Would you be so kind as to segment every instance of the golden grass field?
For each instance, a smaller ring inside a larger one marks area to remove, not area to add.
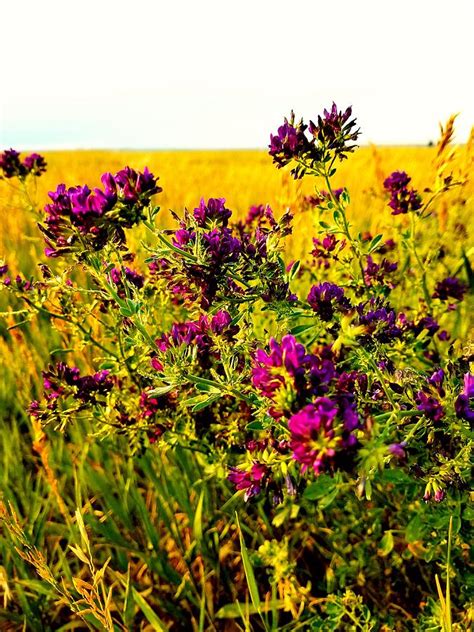
[[[100,175],[107,171],[114,172],[126,165],[139,169],[147,167],[159,177],[163,192],[156,199],[161,208],[160,223],[165,226],[171,219],[167,209],[173,209],[179,214],[185,207],[193,209],[202,197],[224,197],[237,218],[245,214],[250,205],[269,204],[278,215],[289,207],[295,215],[295,234],[290,242],[294,257],[301,257],[314,232],[309,214],[302,212],[304,196],[315,191],[312,177],[295,182],[286,170],[277,170],[266,152],[258,150],[188,151],[44,151],[48,166],[47,173],[36,180],[37,188],[34,198],[39,210],[48,201],[47,193],[61,183],[71,186],[87,183],[91,187],[100,185]],[[393,220],[384,200],[383,181],[393,170],[404,170],[411,176],[414,186],[421,191],[426,187],[432,186],[436,173],[436,147],[384,147],[366,146],[360,148],[344,162],[340,164],[333,183],[335,187],[345,186],[350,191],[352,208],[357,209],[356,223],[359,228],[372,231],[392,231]],[[42,247],[42,239],[34,224],[33,217],[25,217],[16,195],[5,182],[0,182],[0,210],[2,214],[2,230],[0,234],[0,258],[8,258],[11,268],[32,272],[37,255]],[[457,148],[452,163],[456,175],[464,179],[472,166],[473,156],[472,147],[468,144]],[[470,198],[472,191],[472,183],[468,183],[469,191],[463,190],[463,198]]]

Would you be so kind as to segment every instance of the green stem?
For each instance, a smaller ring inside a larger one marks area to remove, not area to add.
[[[88,340],[94,345],[109,355],[110,355],[118,360],[119,356],[114,352],[104,346],[98,341],[90,334],[85,327],[78,322],[72,320],[64,315],[55,313],[35,304],[31,300],[24,296],[20,297],[31,307],[35,309],[39,312],[49,316],[49,317],[59,319],[69,323],[70,324],[77,327],[81,332],[85,334]]]
[[[348,240],[354,255],[358,262],[361,278],[367,292],[369,288],[366,282],[362,258],[357,245],[351,234],[344,207],[339,202],[335,196],[332,188],[329,176],[326,170],[323,175],[329,193],[332,201],[341,215],[343,223],[342,229],[344,234]]]
[[[416,216],[414,212],[411,212],[410,223],[410,239],[412,251],[420,269],[421,273],[422,288],[426,303],[430,308],[431,304],[431,297],[428,290],[427,286],[426,277],[426,270],[424,264],[419,255],[416,246]]]

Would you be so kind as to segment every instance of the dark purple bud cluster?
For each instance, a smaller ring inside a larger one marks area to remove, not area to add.
[[[293,160],[307,153],[310,148],[310,144],[304,132],[307,128],[302,119],[296,124],[294,112],[292,112],[289,120],[285,117],[283,125],[279,127],[276,135],[271,134],[270,137],[269,153],[272,157],[274,162],[279,168],[284,166]]]
[[[81,376],[79,369],[60,362],[54,366],[50,365],[47,371],[42,371],[43,383],[47,405],[45,410],[41,409],[39,402],[34,401],[30,404],[29,413],[44,420],[51,412],[57,411],[58,401],[71,397],[79,402],[81,408],[90,405],[94,405],[110,392],[114,384],[113,380],[109,377],[110,371],[102,370],[91,375]]]
[[[113,176],[109,173],[102,174],[103,189],[97,188],[92,191],[87,185],[68,188],[63,184],[59,185],[56,191],[48,193],[52,203],[45,206],[46,217],[44,226],[40,226],[47,244],[45,254],[50,257],[57,257],[72,251],[91,247],[95,250],[101,250],[109,240],[122,245],[125,241],[124,229],[131,227],[144,218],[144,210],[150,205],[152,196],[163,190],[157,184],[157,179],[146,169],[141,173],[127,167]]]
[[[422,205],[421,198],[416,190],[412,188],[408,188],[411,178],[404,172],[396,171],[384,180],[384,188],[390,193],[390,200],[388,205],[392,208],[392,215],[405,214],[411,211],[416,211],[420,209]]]
[[[365,327],[365,332],[361,337],[362,342],[370,343],[373,340],[383,343],[389,343],[402,337],[404,322],[403,318],[398,317],[394,309],[381,298],[372,298],[367,301],[360,303],[356,308],[358,316],[358,324]]]
[[[200,206],[194,209],[193,214],[198,226],[203,228],[215,225],[225,227],[228,225],[228,221],[233,212],[225,207],[225,198],[210,198],[206,204],[204,199],[202,197],[199,205]]]
[[[4,276],[3,283],[6,287],[18,290],[21,292],[26,291],[26,292],[34,288],[38,283],[28,279],[24,278],[17,274],[13,280],[10,276]],[[4,275],[8,269],[7,265],[4,266],[0,267],[0,276],[2,276],[1,270],[2,268],[5,270]]]
[[[124,267],[121,269],[114,267],[109,272],[109,276],[111,281],[119,288],[123,289],[125,282],[133,286],[138,289],[140,289],[143,287],[145,280],[144,276],[128,267]]]
[[[341,160],[347,157],[347,154],[352,152],[357,146],[349,144],[357,141],[360,131],[359,129],[355,129],[356,125],[356,120],[352,118],[352,107],[348,107],[345,111],[339,110],[334,102],[330,110],[324,109],[323,116],[318,116],[316,124],[310,121],[309,128],[310,132],[320,145],[328,149]]]
[[[455,410],[458,417],[466,420],[472,424],[474,421],[474,375],[470,373],[466,373],[464,376],[464,387],[462,393],[459,394],[455,402]]]
[[[44,157],[36,153],[32,153],[24,158],[22,162],[20,159],[20,153],[12,149],[3,152],[0,156],[0,178],[3,177],[10,180],[12,177],[24,178],[29,175],[40,177],[46,170],[47,164]]]
[[[429,419],[435,422],[440,421],[444,416],[444,410],[442,405],[436,397],[429,394],[423,391],[418,391],[415,399],[418,409]]]
[[[435,290],[433,294],[433,298],[439,298],[440,300],[447,301],[451,298],[460,301],[462,301],[467,290],[467,286],[455,277],[448,277],[436,283]]]
[[[204,368],[208,368],[210,354],[213,352],[213,336],[224,336],[230,343],[239,330],[238,326],[232,325],[232,319],[228,311],[220,310],[211,319],[206,315],[201,315],[198,320],[174,323],[171,328],[170,332],[162,335],[156,342],[158,352],[158,356],[153,359],[152,364],[159,371],[163,370],[163,366],[166,361],[164,354],[170,349],[183,348],[188,348],[194,346],[198,348],[198,361]]]
[[[366,265],[364,269],[364,276],[367,286],[380,285],[387,285],[391,290],[396,286],[396,282],[389,278],[387,280],[387,276],[391,275],[397,270],[398,266],[397,262],[391,262],[384,258],[380,263],[376,263],[373,259],[371,255],[368,255]]]
[[[347,312],[351,306],[349,299],[344,294],[344,289],[330,282],[325,282],[313,286],[310,291],[307,299],[309,304],[322,320],[327,321],[332,320],[335,312]]]
[[[344,112],[338,110],[334,102],[330,110],[324,110],[323,116],[318,116],[316,124],[310,121],[309,127],[301,120],[296,123],[294,112],[291,113],[290,119],[285,119],[283,125],[278,128],[277,134],[270,137],[269,153],[272,157],[275,164],[280,168],[295,160],[298,164],[292,171],[293,176],[297,178],[302,177],[308,168],[316,168],[323,165],[332,158],[343,159],[356,148],[355,142],[358,138],[360,130],[355,128],[357,120],[351,119],[352,113],[352,107],[347,108]],[[311,134],[309,138],[305,133],[307,128]]]

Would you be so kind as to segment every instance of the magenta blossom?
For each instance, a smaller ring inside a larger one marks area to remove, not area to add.
[[[333,424],[338,412],[337,405],[328,398],[322,397],[316,400],[314,404],[309,404],[296,414],[291,417],[288,426],[291,433],[291,447],[294,459],[301,463],[303,472],[310,466],[316,474],[320,473],[324,466],[335,454],[337,449],[341,442],[341,437],[336,435]]]
[[[234,467],[230,467],[231,471],[228,476],[228,480],[235,485],[237,490],[245,490],[245,494],[244,497],[246,501],[252,497],[258,495],[265,484],[269,473],[269,468],[262,463],[254,462],[249,470],[244,470]]]

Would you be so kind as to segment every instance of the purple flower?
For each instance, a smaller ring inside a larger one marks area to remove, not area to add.
[[[50,391],[47,395],[48,400],[56,400],[62,395],[70,395],[84,403],[95,403],[98,396],[107,394],[113,386],[113,382],[109,377],[109,370],[103,370],[91,375],[81,376],[78,367],[71,367],[64,363],[60,362],[55,367],[50,366],[48,370],[42,373],[44,387],[46,391]]]
[[[2,171],[5,178],[9,179],[15,176],[21,176],[26,175],[26,168],[22,164],[19,157],[20,153],[13,149],[5,150],[0,156],[0,170]]]
[[[432,374],[428,379],[428,383],[437,390],[441,397],[445,397],[445,392],[443,386],[445,375],[443,369],[439,369]]]
[[[418,391],[415,400],[417,405],[417,409],[421,411],[427,418],[435,422],[440,421],[444,416],[444,410],[441,404],[438,399],[427,394],[423,391]]]
[[[454,277],[448,277],[443,280],[438,282],[435,287],[435,290],[433,294],[433,298],[438,298],[444,301],[449,300],[449,298],[453,298],[457,300],[462,301],[467,290],[467,286],[458,279]]]
[[[225,207],[225,198],[210,198],[206,204],[202,197],[199,207],[195,208],[193,213],[199,227],[205,227],[211,224],[219,225],[225,227],[227,226],[229,217],[230,218],[233,212],[226,208]]]
[[[432,317],[428,315],[428,316],[423,317],[416,323],[411,323],[410,327],[411,327],[415,335],[418,336],[423,330],[427,330],[429,335],[432,336],[438,331],[439,325],[436,320]]]
[[[370,255],[368,255],[366,268],[364,270],[364,274],[367,285],[372,285],[375,283],[382,285],[385,283],[385,277],[397,270],[398,266],[397,262],[390,262],[384,258],[380,264],[375,263]],[[393,289],[396,285],[390,280],[387,285]]]
[[[0,175],[8,179],[14,177],[18,177],[22,178],[28,175],[32,175],[39,176],[46,171],[46,163],[44,158],[37,153],[33,153],[28,156],[22,161],[20,159],[20,153],[12,149],[3,152],[0,156]]]
[[[87,185],[68,188],[61,183],[55,192],[48,193],[52,203],[45,206],[46,217],[45,226],[39,226],[45,236],[47,256],[55,257],[73,251],[78,238],[77,233],[82,235],[81,243],[86,242],[96,250],[103,248],[109,239],[121,244],[125,241],[124,228],[129,228],[142,219],[145,208],[151,203],[151,196],[163,190],[157,185],[157,180],[146,168],[142,174],[128,167],[113,176],[109,173],[102,174],[103,189],[95,188],[93,192]]]
[[[8,270],[8,265],[6,264],[2,264],[4,265],[0,265],[0,277],[6,274]]]
[[[271,398],[286,382],[289,377],[298,378],[303,375],[308,364],[309,357],[306,353],[304,346],[296,341],[294,337],[290,335],[285,335],[279,344],[273,337],[270,341],[270,354],[261,349],[257,350],[252,371],[252,383],[264,396]]]
[[[271,134],[270,139],[269,152],[279,169],[287,164],[293,159],[299,156],[307,150],[309,145],[308,141],[304,133],[307,127],[302,120],[295,125],[295,119],[293,111],[289,120],[285,118],[283,125],[279,127],[276,135]]]
[[[326,462],[333,457],[340,442],[340,438],[334,432],[333,423],[338,411],[334,402],[322,396],[313,403],[308,405],[290,418],[288,425],[291,435],[290,447],[293,451],[293,458],[302,464],[303,473],[310,466],[316,474],[320,473]]]
[[[272,210],[270,206],[261,204],[257,206],[251,206],[249,210],[246,218],[244,222],[244,226],[249,226],[256,223],[258,226],[262,226],[267,221],[270,228],[274,228],[277,224],[274,217]]]
[[[162,191],[161,187],[157,186],[157,178],[145,167],[144,172],[138,172],[127,166],[116,174],[114,178],[116,185],[120,188],[121,197],[128,202],[136,203],[140,200],[144,199],[147,201],[153,195]]]
[[[199,358],[202,363],[207,361],[212,345],[211,334],[225,336],[230,342],[239,329],[238,326],[230,326],[232,320],[230,315],[225,310],[219,310],[211,320],[205,315],[201,315],[199,319],[195,321],[187,321],[173,324],[169,333],[163,334],[156,342],[159,351],[165,352],[172,347],[195,345],[199,350]],[[158,360],[159,368],[158,370],[162,370],[162,365]]]
[[[47,164],[43,156],[36,153],[32,153],[23,160],[23,165],[28,173],[31,173],[32,175],[39,176],[46,171]]]
[[[470,422],[470,423],[474,422],[474,375],[467,372],[464,376],[464,387],[462,393],[457,398],[455,402],[455,411],[457,416]]]
[[[400,459],[405,457],[406,456],[405,451],[406,442],[403,442],[399,443],[395,443],[388,446],[388,449],[390,453]]]
[[[245,494],[244,497],[246,501],[252,497],[258,495],[265,484],[269,473],[269,468],[262,463],[254,462],[249,470],[243,470],[235,467],[231,467],[228,477],[229,481],[234,484],[237,490],[245,490]]]
[[[450,339],[450,335],[446,330],[442,330],[442,331],[438,333],[438,336],[439,340],[443,341],[447,341]]]
[[[217,265],[236,261],[241,253],[242,247],[240,240],[232,236],[231,230],[227,228],[219,229],[215,228],[211,232],[202,234],[202,238],[207,250],[209,256],[213,265]]]
[[[221,334],[230,324],[232,320],[231,316],[227,311],[223,310],[219,310],[213,317],[211,320],[210,327],[212,332],[217,334]]]
[[[359,324],[365,326],[365,333],[361,339],[368,341],[372,338],[383,343],[389,343],[396,339],[401,338],[402,334],[402,330],[396,314],[393,308],[381,299],[375,299],[373,298],[368,301],[359,304],[356,309],[359,315]]]
[[[334,315],[334,311],[347,311],[350,307],[350,301],[345,297],[343,288],[328,282],[323,282],[322,284],[314,285],[311,289],[308,296],[308,302],[313,309],[323,321],[330,321]]]
[[[415,189],[412,188],[408,189],[408,185],[411,179],[405,172],[396,171],[384,180],[384,187],[390,194],[390,198],[389,205],[392,209],[392,215],[405,214],[411,211],[415,211],[420,209],[422,205],[421,198]]]

